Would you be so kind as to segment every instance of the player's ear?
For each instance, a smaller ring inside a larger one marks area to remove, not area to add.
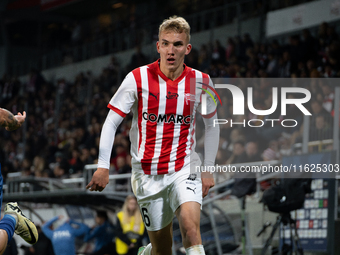
[[[160,44],[158,40],[156,44],[157,50],[157,52],[160,53],[159,47],[160,49]]]
[[[187,55],[191,52],[192,46],[191,44],[187,44],[185,55]]]

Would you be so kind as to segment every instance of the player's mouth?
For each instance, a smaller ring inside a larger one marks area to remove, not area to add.
[[[172,57],[168,57],[170,58],[167,58],[167,63],[170,64],[174,64],[175,60],[176,59]]]

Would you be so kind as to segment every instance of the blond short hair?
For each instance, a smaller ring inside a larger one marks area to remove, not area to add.
[[[188,41],[189,43],[190,39],[190,26],[187,21],[183,18],[181,17],[173,16],[166,19],[165,19],[161,25],[159,27],[159,37],[162,31],[170,31],[178,33],[182,33],[183,32],[187,35]]]

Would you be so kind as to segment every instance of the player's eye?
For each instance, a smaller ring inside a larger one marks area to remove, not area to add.
[[[181,42],[178,42],[174,43],[175,48],[176,47],[179,47],[183,45],[183,43]]]

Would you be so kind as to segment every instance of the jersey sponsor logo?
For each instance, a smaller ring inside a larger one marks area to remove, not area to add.
[[[170,123],[178,123],[185,124],[189,125],[193,120],[192,116],[190,115],[185,116],[181,115],[169,114],[159,114],[157,117],[157,115],[152,113],[150,114],[146,112],[143,112],[143,119],[155,123],[153,122],[161,123],[159,122]]]
[[[165,97],[168,99],[176,99],[180,96],[176,93],[173,93],[169,91],[167,96]]]

